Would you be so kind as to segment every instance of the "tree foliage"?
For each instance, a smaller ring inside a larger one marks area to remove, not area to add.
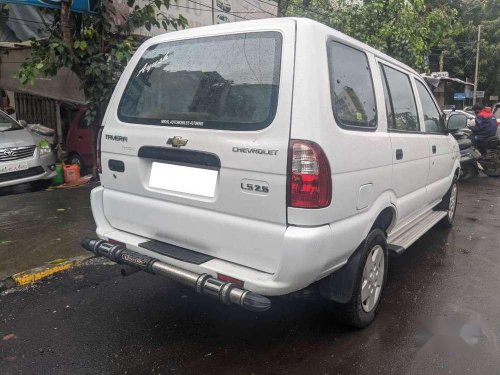
[[[481,25],[481,32],[478,89],[486,92],[486,97],[500,94],[500,2],[496,0],[464,0],[460,1],[450,0],[441,0],[435,6],[454,7],[458,13],[457,17],[460,25],[460,32],[447,44],[440,45],[436,52],[443,52],[444,58],[444,70],[448,71],[452,77],[474,79],[478,26]]]
[[[478,25],[482,24],[482,31],[480,51],[480,73],[478,81],[478,90],[485,90],[487,95],[500,93],[500,2],[496,0],[367,0],[360,2],[345,0],[279,0],[281,14],[289,16],[302,16],[315,19],[366,43],[411,66],[421,72],[437,71],[439,67],[439,58],[442,51],[444,58],[444,68],[451,76],[463,79],[474,77],[476,42]]]
[[[183,17],[174,18],[161,13],[170,6],[170,0],[149,0],[138,5],[135,0],[128,0],[128,4],[133,10],[117,24],[112,0],[106,0],[101,3],[101,8],[96,14],[86,15],[75,13],[71,13],[70,21],[72,45],[68,45],[62,39],[61,21],[59,12],[54,12],[54,21],[47,31],[49,37],[32,41],[32,49],[30,57],[22,64],[18,76],[19,80],[24,84],[32,83],[37,76],[55,76],[60,68],[67,68],[74,72],[80,80],[88,105],[87,120],[91,123],[98,115],[98,109],[106,106],[109,100],[119,77],[133,53],[135,40],[133,34],[135,30],[143,27],[150,31],[152,27],[177,29],[187,26],[187,20]]]
[[[444,42],[457,33],[458,29],[455,21],[457,12],[453,9],[446,9],[438,7],[429,10],[424,0],[367,0],[363,3],[323,0],[310,0],[305,7],[303,0],[290,0],[287,5],[286,14],[291,15],[304,16],[318,20],[331,26],[392,56],[419,70],[428,70],[427,58],[432,48]]]

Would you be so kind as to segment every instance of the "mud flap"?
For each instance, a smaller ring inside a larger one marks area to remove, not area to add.
[[[322,280],[319,285],[319,290],[322,297],[339,303],[345,303],[349,302],[353,294],[359,270],[360,270],[359,263],[362,257],[362,248],[365,242],[363,242],[349,259],[346,265],[345,265],[340,269]]]

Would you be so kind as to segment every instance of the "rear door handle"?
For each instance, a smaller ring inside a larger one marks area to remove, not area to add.
[[[436,153],[436,147],[434,144],[432,147],[432,152],[435,153]]]
[[[403,150],[401,149],[396,149],[396,159],[399,160],[403,159]]]

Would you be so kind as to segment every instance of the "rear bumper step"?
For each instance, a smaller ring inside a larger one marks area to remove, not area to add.
[[[271,302],[268,298],[244,289],[238,287],[231,283],[225,282],[214,278],[208,274],[199,274],[174,266],[164,263],[159,260],[127,249],[121,245],[115,245],[103,240],[86,238],[81,241],[81,246],[85,249],[92,252],[98,256],[103,256],[119,264],[126,266],[122,272],[123,275],[127,275],[137,270],[141,270],[153,274],[163,276],[190,287],[200,294],[208,296],[226,304],[236,304],[248,310],[259,312],[268,310],[271,306]]]

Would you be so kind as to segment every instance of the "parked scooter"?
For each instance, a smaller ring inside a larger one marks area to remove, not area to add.
[[[491,177],[500,177],[500,139],[496,136],[491,137],[481,142],[475,147],[470,139],[472,132],[467,126],[467,116],[460,114],[451,114],[448,120],[448,129],[458,142],[461,155],[461,174],[460,179],[467,180],[477,175],[480,170],[487,175]]]
[[[481,153],[475,148],[473,146],[472,142],[469,137],[470,133],[470,130],[466,129],[455,131],[451,133],[457,141],[459,147],[460,153],[460,166],[461,164],[460,180],[464,181],[469,180],[478,175],[480,168],[478,161],[479,157],[481,157]]]

